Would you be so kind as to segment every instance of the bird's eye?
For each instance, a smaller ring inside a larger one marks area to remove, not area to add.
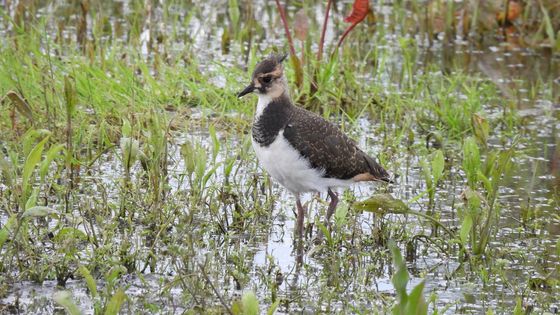
[[[272,79],[272,77],[270,76],[266,76],[262,78],[262,81],[265,83],[270,83]]]

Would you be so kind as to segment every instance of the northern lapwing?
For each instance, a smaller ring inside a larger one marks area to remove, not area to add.
[[[256,65],[250,84],[238,94],[238,98],[254,91],[259,96],[252,128],[252,144],[261,166],[277,181],[295,195],[297,208],[297,231],[301,241],[303,234],[304,210],[299,195],[306,192],[327,192],[331,199],[326,218],[327,225],[338,204],[338,198],[331,188],[349,186],[354,183],[365,181],[390,181],[388,172],[371,157],[357,147],[356,143],[339,130],[336,126],[317,115],[293,104],[289,92],[287,81],[284,75],[283,62],[288,55],[271,55]]]

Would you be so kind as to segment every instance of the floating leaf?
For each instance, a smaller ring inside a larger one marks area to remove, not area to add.
[[[78,315],[82,314],[82,313],[78,307],[74,302],[72,299],[72,294],[68,291],[57,291],[53,296],[53,300],[60,305],[71,315]]]
[[[295,37],[301,41],[305,41],[306,38],[308,34],[309,26],[308,16],[306,15],[304,7],[297,12],[294,19],[294,23]]]
[[[356,209],[383,214],[384,213],[407,213],[409,209],[405,203],[402,200],[396,199],[390,194],[376,194],[371,197],[363,201],[355,202],[354,206]]]
[[[44,206],[36,206],[28,209],[22,214],[22,218],[29,217],[42,217],[47,216],[51,214],[57,214],[59,213],[55,210],[51,208]]]
[[[18,112],[30,120],[34,119],[33,118],[33,112],[31,107],[30,106],[17,92],[13,91],[9,91],[2,99],[6,98],[10,99],[10,100],[15,107]]]

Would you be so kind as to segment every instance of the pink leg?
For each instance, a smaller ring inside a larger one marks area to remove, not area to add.
[[[300,195],[296,196],[297,216],[297,223],[296,227],[298,235],[299,241],[302,241],[303,239],[304,218],[304,215],[305,211],[302,205],[299,196]]]
[[[338,202],[338,198],[336,194],[329,188],[328,191],[329,196],[331,200],[331,201],[328,208],[326,222],[326,226],[330,226],[330,219],[334,213],[336,209]]]

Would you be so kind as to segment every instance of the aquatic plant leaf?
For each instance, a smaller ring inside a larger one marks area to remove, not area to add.
[[[317,229],[321,231],[321,232],[325,237],[326,241],[329,246],[333,246],[334,245],[334,241],[330,230],[321,222],[317,222],[316,225],[317,225]]]
[[[29,209],[37,205],[37,198],[39,194],[39,189],[38,187],[34,187],[32,192],[30,196],[27,198],[24,209]]]
[[[240,16],[240,12],[237,0],[229,0],[228,3],[228,11],[230,19],[231,19],[232,25],[235,28],[239,27],[238,26]]]
[[[0,228],[0,250],[2,249],[4,244],[8,238],[9,237],[9,233],[8,229],[4,226],[1,230]]]
[[[93,299],[97,296],[97,288],[95,280],[89,271],[85,266],[81,266],[77,269],[86,282],[87,287]]]
[[[440,150],[438,150],[434,152],[431,164],[432,171],[432,175],[434,182],[434,187],[438,183],[443,173],[444,167],[444,162],[445,164],[443,152]]]
[[[60,144],[50,148],[47,152],[45,158],[42,162],[40,168],[39,174],[40,174],[41,181],[43,181],[49,170],[49,168],[52,162],[57,156],[60,152],[64,152],[65,146],[64,144]]]
[[[24,196],[26,196],[29,189],[29,181],[32,174],[36,166],[39,164],[45,143],[49,140],[49,135],[47,135],[32,149],[25,161],[23,169],[22,178],[22,189],[24,192]]]
[[[122,137],[120,141],[120,146],[122,153],[122,158],[125,169],[128,172],[132,166],[136,161],[139,155],[139,144],[138,140],[127,137]]]
[[[478,171],[480,170],[480,156],[479,149],[473,137],[469,137],[465,139],[463,146],[463,168],[467,176],[467,183],[472,189],[476,189],[476,183]]]
[[[273,315],[276,311],[277,307],[278,308],[280,300],[277,299],[268,309],[267,311],[267,315]]]
[[[476,113],[472,115],[471,120],[472,127],[476,138],[479,140],[479,143],[486,147],[487,141],[489,134],[490,127],[488,121],[484,117]]]
[[[423,291],[425,283],[426,282],[422,281],[414,287],[408,297],[408,299],[404,314],[411,315],[423,315],[427,314],[427,305],[423,295]]]
[[[54,238],[55,242],[61,242],[67,239],[75,239],[83,241],[86,241],[88,238],[86,234],[82,231],[78,229],[71,227],[64,227],[58,232]]]
[[[72,298],[71,292],[67,291],[57,291],[53,296],[53,300],[60,305],[71,315],[78,315],[82,314],[81,310],[79,308],[75,303]]]
[[[209,130],[210,135],[212,140],[212,159],[215,163],[216,159],[216,158],[220,150],[220,143],[218,139],[214,125],[210,125]]]
[[[406,287],[409,280],[408,272],[400,250],[394,241],[390,240],[389,245],[392,254],[393,260],[393,264],[396,271],[391,278],[391,280],[396,291],[398,300],[398,304],[393,309],[393,314],[406,314],[404,312],[408,298]]]
[[[49,207],[43,206],[35,206],[28,209],[22,214],[22,218],[31,217],[42,217],[47,216],[53,214],[58,214],[58,211],[55,210]]]
[[[188,141],[187,141],[182,145],[181,146],[181,154],[183,158],[188,177],[189,176],[190,176],[194,173],[196,164],[195,159],[195,149],[193,145]]]
[[[381,214],[390,213],[407,213],[409,209],[407,205],[401,200],[395,199],[392,195],[383,193],[384,194],[376,194],[365,200],[354,203],[353,206],[357,209]]]
[[[226,180],[228,179],[232,171],[236,161],[235,159],[230,159],[225,163],[224,164],[224,176]]]
[[[12,187],[14,180],[16,176],[15,170],[12,163],[8,160],[6,159],[0,158],[0,172],[5,181],[5,183],[8,187]]]
[[[468,238],[469,235],[473,224],[473,221],[471,215],[467,213],[463,219],[460,230],[459,235],[460,241],[461,239],[462,244],[467,244]]]
[[[336,208],[334,216],[335,224],[340,227],[341,226],[343,226],[346,222],[346,218],[348,211],[349,208],[347,204],[346,205],[345,203],[340,205]]]
[[[236,300],[232,302],[231,311],[234,315],[241,315],[242,313],[242,305],[240,300]]]
[[[301,41],[305,41],[307,37],[309,28],[309,20],[304,8],[303,8],[297,11],[294,19],[294,23],[295,37]]]
[[[75,109],[77,101],[76,90],[74,84],[67,75],[66,77],[65,75],[64,82],[64,89],[66,105],[67,117],[71,117],[75,111]]]
[[[17,221],[17,215],[13,214],[15,215],[10,216],[10,217],[0,230],[0,251],[2,250],[3,246],[9,237],[9,230]]]
[[[4,97],[1,99],[3,100],[6,98],[10,99],[10,100],[15,107],[18,112],[30,120],[34,119],[33,118],[33,112],[31,107],[30,106],[17,92],[13,91],[8,91]]]
[[[130,123],[128,119],[123,118],[122,122],[121,133],[123,137],[131,137],[132,133],[132,128]]]
[[[243,315],[257,315],[259,312],[259,308],[258,301],[253,291],[248,291],[243,294],[242,299],[242,303]]]
[[[540,5],[543,14],[544,20],[543,18],[543,22],[545,25],[545,29],[551,46],[553,46],[554,45],[556,41],[554,28],[551,21],[548,10],[547,9],[541,2]]]
[[[524,315],[525,313],[522,306],[522,302],[521,298],[518,297],[516,300],[516,305],[513,311],[513,315]]]
[[[125,267],[121,265],[115,265],[117,266],[113,266],[106,274],[105,278],[107,282],[107,283],[112,284],[119,276],[127,271]]]
[[[428,190],[433,190],[433,180],[430,168],[428,162],[424,158],[419,161],[419,162],[421,169],[422,174],[426,183]]]
[[[107,315],[117,315],[122,306],[122,305],[127,297],[127,296],[124,291],[120,288],[114,293],[114,294],[111,298],[108,304],[104,314]]]

